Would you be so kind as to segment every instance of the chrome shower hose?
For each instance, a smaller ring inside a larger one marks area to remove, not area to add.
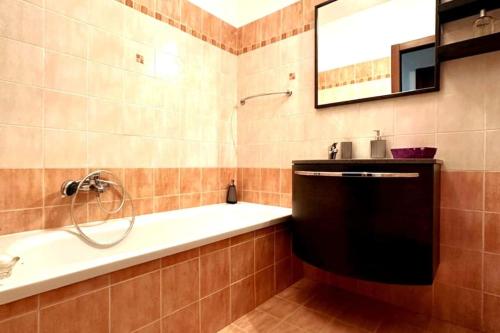
[[[100,248],[107,248],[116,245],[126,238],[132,229],[135,221],[135,213],[133,203],[130,196],[126,191],[121,181],[112,172],[105,170],[98,170],[90,173],[81,180],[72,198],[70,212],[71,219],[81,238],[90,245]],[[120,187],[121,197],[121,201],[117,208],[109,210],[103,206],[100,197],[100,193],[96,193],[96,198],[99,208],[107,214],[114,214],[123,209],[125,202],[125,197],[128,197],[131,208],[131,216],[129,219],[129,225],[126,231],[117,240],[107,243],[99,242],[93,239],[82,230],[75,216],[74,209],[77,197],[83,184],[92,177],[101,174],[106,174],[110,175],[117,180],[117,182],[106,180],[105,182],[112,186]]]

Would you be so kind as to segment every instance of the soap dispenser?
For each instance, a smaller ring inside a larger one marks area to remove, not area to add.
[[[236,204],[237,202],[237,195],[235,181],[231,179],[231,183],[228,188],[226,202],[229,204]]]
[[[376,133],[376,139],[371,141],[371,158],[385,158],[386,156],[386,140],[383,140],[380,134],[380,130],[374,130]]]

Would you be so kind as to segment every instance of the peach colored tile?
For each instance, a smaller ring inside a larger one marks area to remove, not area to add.
[[[256,304],[255,303],[254,278],[254,275],[231,285],[231,320],[234,321],[255,308]]]
[[[304,331],[300,328],[289,324],[285,321],[283,321],[276,326],[271,329],[270,332],[277,333],[301,333]]]
[[[201,169],[197,168],[181,168],[180,171],[180,193],[196,193],[201,192]]]
[[[39,28],[43,25],[43,11],[42,9],[24,2],[15,0],[8,0],[0,2],[0,21],[3,23],[0,35],[9,38],[41,46],[43,39],[43,30]]]
[[[263,168],[265,169],[261,169],[261,181],[260,190],[266,192],[275,192],[275,193],[280,191],[280,169],[273,169]]]
[[[259,229],[255,231],[255,238],[258,238],[269,234],[274,232],[275,231],[275,227],[273,226],[269,226],[271,227],[267,227]]]
[[[18,85],[4,82],[0,82],[0,123],[9,124],[33,126],[42,126],[42,115],[43,97],[42,90],[37,88]]]
[[[248,233],[241,234],[230,238],[230,244],[233,245],[239,244],[245,242],[254,238],[255,237],[255,233],[253,232],[246,232]]]
[[[145,168],[139,168],[137,169],[125,169],[124,178],[125,176],[125,187],[132,198],[138,198],[153,197],[153,169]]]
[[[109,317],[105,314],[109,314],[109,291],[106,289],[98,291],[51,306],[40,310],[39,333],[66,332],[86,332],[90,333],[105,332],[109,332]]]
[[[281,11],[277,11],[262,18],[262,24],[261,33],[259,37],[259,41],[270,41],[273,37],[278,39],[279,41],[281,22]]]
[[[43,100],[45,120],[45,127],[53,128],[77,130],[87,130],[87,99],[80,96],[58,93],[45,90],[43,96]]]
[[[440,240],[441,244],[469,249],[479,250],[483,248],[483,242],[482,225],[483,217],[481,212],[467,211],[443,208],[441,211],[440,228]]]
[[[130,267],[113,272],[110,275],[111,283],[113,284],[117,283],[133,278],[137,276],[146,274],[156,270],[160,268],[160,260],[155,260],[147,262],[141,264]]]
[[[124,53],[124,43],[122,38],[104,31],[93,28],[89,28],[89,60],[112,66],[120,67],[123,65]]]
[[[437,277],[437,281],[448,284],[452,284],[458,286],[475,289],[481,289],[482,281],[481,266],[482,268],[482,253],[480,252],[459,249],[445,246],[441,246],[440,253],[441,258]]]
[[[38,296],[31,296],[33,297],[24,298],[20,300],[2,305],[0,305],[0,321],[4,321],[6,319],[13,317],[18,316],[22,314],[36,310],[38,305]]]
[[[0,212],[0,235],[14,233],[39,229],[43,229],[43,210],[40,208],[36,209],[23,210]]]
[[[119,100],[123,97],[123,88],[124,75],[122,70],[112,67],[95,63],[89,62],[89,94],[98,97]]]
[[[249,191],[242,191],[241,199],[239,200],[246,202],[255,203],[259,203],[260,201],[260,194],[259,192]]]
[[[195,31],[200,32],[202,27],[202,10],[197,6],[187,1],[182,2],[181,18],[181,22],[192,29],[197,30]]]
[[[231,182],[231,180],[235,180],[235,184],[237,185],[237,190],[241,190],[240,189],[239,187],[241,183],[237,178],[237,174],[236,169],[232,168],[219,168],[219,185],[218,189],[221,190],[227,190],[228,186]]]
[[[302,3],[300,1],[296,3],[288,6],[282,9],[282,16],[281,33],[287,33],[292,31],[295,29],[302,27],[302,14],[303,10],[302,7]]]
[[[323,2],[322,0],[303,0],[302,3],[303,3],[304,19],[304,24],[310,24],[312,25],[314,23],[315,17],[314,7],[319,4]]]
[[[68,168],[58,169],[45,168],[43,171],[44,201],[45,206],[66,205],[71,205],[71,198],[67,197],[62,198],[60,191],[61,186],[65,181],[73,179],[74,180],[80,179],[87,174],[87,169],[72,169]],[[88,197],[84,194],[79,194],[79,198],[77,198],[77,202],[86,202]]]
[[[291,260],[292,259],[288,258],[276,263],[275,268],[276,266],[276,274],[275,278],[276,280],[275,284],[276,288],[276,292],[280,292],[290,286],[292,282]]]
[[[483,172],[441,172],[441,206],[445,208],[451,208],[477,210],[482,210],[483,202]]]
[[[433,314],[438,318],[445,320],[473,329],[479,329],[481,325],[481,307],[482,297],[481,292],[438,283],[435,286],[435,300]]]
[[[278,319],[266,313],[256,309],[240,318],[233,324],[238,327],[243,329],[248,332],[268,332],[275,327],[276,327],[279,322]]]
[[[279,297],[291,302],[293,302],[299,304],[303,304],[307,301],[313,297],[316,290],[313,288],[300,288],[294,285],[290,286],[292,287],[287,288],[277,295],[279,296]]]
[[[38,322],[37,324],[38,317],[36,312],[35,312],[19,317],[14,318],[1,322],[0,323],[0,331],[6,333],[15,333],[19,332],[28,333],[38,333]]]
[[[45,14],[45,24],[44,28],[45,38],[45,48],[59,52],[83,58],[86,58],[87,54],[87,50],[88,32],[87,25],[64,16],[47,11]]]
[[[500,212],[500,173],[491,172],[487,172],[485,176],[485,210],[492,212]]]
[[[292,196],[288,194],[281,194],[280,199],[280,205],[281,207],[292,208]]]
[[[48,51],[45,55],[45,86],[48,88],[83,94],[87,93],[87,62],[83,59],[66,55],[55,53]]]
[[[330,317],[320,313],[310,310],[306,308],[300,308],[293,313],[287,321],[288,322],[305,330],[309,331],[318,332],[325,328],[329,321],[330,321]]]
[[[220,203],[222,202],[221,198],[220,193],[219,191],[215,192],[210,192],[202,193],[201,196],[201,205],[210,205]]]
[[[254,242],[255,241],[252,240],[239,244],[230,248],[231,266],[231,282],[234,282],[246,277],[254,273]]]
[[[42,308],[50,306],[50,305],[71,299],[109,286],[109,275],[104,275],[93,278],[87,280],[63,287],[59,288],[40,294],[40,307]]]
[[[222,22],[220,19],[206,11],[202,10],[202,28],[201,30],[203,34],[212,39],[219,41],[221,40],[221,30]]]
[[[42,49],[31,45],[0,37],[0,52],[2,56],[0,59],[0,79],[27,84],[42,86],[43,70],[43,54]]]
[[[11,191],[0,191],[0,210],[42,207],[42,170],[38,169],[0,169],[0,188],[7,189],[11,189]]]
[[[485,218],[484,247],[485,251],[491,252],[500,253],[500,214],[485,213]]]
[[[202,184],[201,188],[203,192],[214,191],[215,191],[219,189],[219,169],[217,168],[204,168],[200,171],[202,172],[201,178],[201,182]]]
[[[66,205],[62,206],[48,206],[44,207],[44,217],[43,228],[45,229],[58,228],[69,225],[73,224],[70,213],[71,209],[71,205]],[[91,220],[102,220],[106,219],[106,214],[99,218],[89,219],[89,214],[87,214],[87,205],[83,204],[79,204],[81,205],[76,205],[74,210],[75,218],[78,222],[83,222]],[[94,217],[93,216],[91,211],[90,217]]]
[[[199,248],[195,248],[185,251],[181,252],[162,258],[162,267],[166,267],[180,263],[194,258],[199,257]]]
[[[277,231],[275,234],[275,261],[278,261],[291,255],[291,236],[288,231],[284,230],[280,230],[282,231]]]
[[[78,131],[56,130],[52,130],[46,129],[44,135],[45,147],[44,162],[45,160],[44,166],[48,168],[78,168],[87,164],[87,136],[85,132]]]
[[[280,172],[280,192],[283,193],[291,193],[292,187],[292,176],[291,169],[281,169]]]
[[[207,254],[218,250],[223,249],[229,246],[230,244],[230,239],[224,239],[219,241],[205,245],[200,248],[200,251],[201,255]]]
[[[180,197],[180,208],[186,208],[197,207],[201,205],[201,194],[199,193],[192,193],[190,194],[181,194]]]
[[[265,312],[270,314],[275,317],[282,319],[288,316],[296,310],[300,306],[299,304],[287,301],[278,297],[274,297],[259,306],[258,309]]]
[[[258,191],[262,189],[260,189],[261,181],[261,169],[255,168],[244,168],[243,171],[242,178],[243,176],[242,190],[247,191],[247,190],[254,191]]]
[[[161,321],[157,321],[153,323],[134,332],[138,333],[161,333]]]
[[[201,333],[217,332],[226,326],[231,323],[230,312],[230,294],[229,287],[219,292],[211,295],[200,301],[201,307]]]
[[[111,310],[110,318],[111,324],[111,332],[121,332],[133,330],[139,328],[160,318],[160,272],[154,272],[116,285],[111,287],[111,298],[110,302]]]
[[[180,203],[179,196],[163,196],[161,197],[155,197],[154,200],[154,211],[157,212],[175,210],[180,208]]]
[[[500,313],[500,298],[492,295],[484,294],[484,312],[483,317],[484,329],[488,332],[496,332],[500,331],[500,318],[497,313]]]
[[[164,317],[162,322],[163,332],[168,333],[188,332],[199,333],[199,327],[200,319],[199,304],[195,303],[189,306],[166,317]]]
[[[274,296],[275,292],[274,281],[274,265],[255,274],[255,289],[256,305],[260,305],[269,299]]]
[[[274,262],[274,233],[269,234],[255,239],[255,264],[256,270],[260,270],[273,264]]]
[[[152,197],[150,198],[140,199],[136,199],[131,201],[127,200],[125,204],[124,216],[131,216],[131,207],[130,203],[132,203],[134,207],[135,215],[139,215],[150,214],[154,212],[154,201]]]
[[[223,21],[222,23],[221,30],[221,39],[224,44],[228,50],[231,49],[235,50],[238,48],[239,36],[240,30]]]
[[[181,4],[182,4],[181,0],[157,0],[156,6],[157,10],[161,15],[172,19],[176,21],[180,21],[181,9]]]
[[[274,193],[260,192],[260,196],[259,203],[266,205],[270,205],[279,206],[280,204],[281,197],[279,193]]]
[[[241,27],[241,46],[243,47],[247,47],[248,49],[252,49],[252,45],[257,45],[260,41],[258,40],[261,35],[261,24],[262,24],[260,20],[256,20]]]
[[[179,173],[179,169],[175,168],[175,169],[154,169],[155,185],[155,192],[154,192],[156,196],[161,195],[167,195],[178,194],[180,190],[180,185],[179,183],[180,179]]]
[[[484,291],[493,294],[500,295],[500,255],[490,254],[484,254]]]
[[[4,126],[0,125],[0,155],[3,157],[0,161],[0,167],[5,168],[38,168],[42,166],[43,159],[42,148],[42,131],[40,128],[30,127],[24,127]]]
[[[62,2],[55,0],[46,0],[45,3],[46,8],[63,14],[79,20],[85,21],[88,19],[89,5],[88,0],[69,0]]]
[[[201,297],[204,297],[216,291],[223,289],[229,285],[230,277],[230,268],[229,249],[223,249],[206,255],[202,255],[200,263],[200,277]]]
[[[199,270],[199,259],[194,259],[189,261],[166,268],[162,270],[162,311],[164,315],[172,313],[198,300],[200,296],[199,289],[199,281],[200,277]]]

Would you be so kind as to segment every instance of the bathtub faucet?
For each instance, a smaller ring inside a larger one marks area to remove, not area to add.
[[[83,180],[74,181],[76,180],[68,180],[63,183],[61,187],[61,193],[63,197],[71,196],[75,194],[80,185],[79,191],[88,192],[96,192],[96,194],[100,194],[105,192],[111,185],[117,185],[115,182],[108,180],[100,178],[100,174],[96,174]]]

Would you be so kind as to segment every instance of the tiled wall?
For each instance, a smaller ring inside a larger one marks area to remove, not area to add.
[[[60,198],[58,192],[63,180],[81,178],[90,170],[98,168],[112,169],[124,180],[139,213],[158,211],[221,201],[225,185],[237,175],[229,170],[236,167],[236,152],[232,141],[236,139],[236,117],[232,117],[236,100],[237,58],[232,54],[113,0],[36,1],[4,0],[0,4],[0,234],[63,225],[69,222],[69,200]],[[79,207],[79,218],[99,218],[94,202]]]
[[[231,238],[115,272],[4,305],[0,306],[0,332],[38,332],[42,333],[69,332],[208,332],[216,332],[293,283],[302,276],[301,265],[291,254],[291,244],[289,230],[282,224]]]
[[[306,275],[329,281],[348,289],[407,307],[469,328],[492,332],[500,331],[498,316],[500,312],[500,231],[500,165],[500,86],[498,80],[500,73],[500,51],[441,64],[441,92],[350,105],[318,110],[314,110],[314,32],[307,32],[239,56],[238,77],[240,97],[264,91],[294,90],[291,97],[276,96],[248,101],[238,112],[238,167],[251,170],[270,169],[289,169],[293,159],[327,159],[328,146],[333,142],[352,141],[354,158],[369,158],[369,142],[373,137],[372,130],[379,129],[388,142],[388,147],[438,146],[438,158],[444,159],[444,170],[442,176],[441,263],[435,283],[431,286],[393,286],[371,283],[325,274],[309,267]],[[295,80],[288,80],[288,73],[295,73]]]

